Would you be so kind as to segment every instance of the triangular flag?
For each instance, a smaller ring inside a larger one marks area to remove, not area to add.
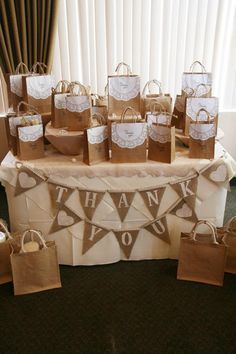
[[[123,222],[128,212],[134,198],[135,192],[109,192],[110,195],[115,205],[120,218],[121,222]]]
[[[178,202],[175,206],[169,213],[178,217],[181,218],[185,219],[192,222],[196,222],[198,219],[198,218],[194,210],[190,206],[187,199],[192,197],[190,196],[191,197],[184,198]]]
[[[33,188],[34,188],[44,181],[45,181],[44,177],[42,177],[35,173],[30,169],[29,169],[26,167],[21,167],[19,170],[17,177],[17,179],[15,191],[15,196],[17,196]]]
[[[218,185],[226,185],[226,181],[228,181],[229,177],[228,168],[224,161],[224,160],[221,159],[212,164],[206,169],[202,172],[201,171],[201,175],[202,175],[212,182]]]
[[[150,212],[154,219],[156,219],[157,215],[161,202],[166,187],[160,187],[156,188],[147,190],[139,191],[139,192],[143,199],[146,206]]]
[[[85,221],[83,239],[82,254],[84,254],[95,244],[108,234],[110,231],[94,224],[90,223],[89,223]]]
[[[156,237],[169,244],[170,244],[170,239],[168,227],[167,223],[166,216],[164,216],[154,221],[143,227],[145,229],[155,236]]]
[[[188,179],[187,179],[180,181],[176,183],[170,184],[170,185],[181,198],[188,198],[187,201],[188,205],[193,209],[195,207],[196,195],[197,188],[198,182],[198,178],[196,177]]]
[[[131,253],[137,238],[139,231],[140,230],[124,230],[122,231],[113,231],[114,234],[117,239],[118,242],[127,259],[129,259]]]
[[[81,221],[81,218],[77,215],[71,210],[64,205],[62,205],[59,209],[57,214],[55,217],[49,233],[51,233],[50,234],[71,226]]]
[[[79,190],[79,196],[82,207],[86,216],[89,220],[92,220],[94,214],[96,209],[101,201],[105,193],[106,192],[101,192],[85,190]]]
[[[48,185],[51,202],[53,213],[55,213],[61,205],[64,205],[67,200],[74,190],[70,187],[64,185],[58,184],[52,181],[47,181]]]

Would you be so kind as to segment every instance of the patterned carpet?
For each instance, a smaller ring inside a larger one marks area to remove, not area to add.
[[[153,261],[123,262],[104,266],[82,267],[74,267],[60,266],[63,288],[25,296],[14,297],[12,291],[12,284],[0,285],[0,353],[90,353],[94,354],[105,353],[192,353],[236,353],[236,317],[234,313],[236,306],[236,276],[226,274],[223,288],[219,287],[176,280],[177,261],[169,260],[151,260]],[[232,187],[232,193],[228,193],[225,219],[236,214],[236,187]],[[7,214],[6,200],[2,188],[0,192],[1,208],[1,216],[6,218]]]

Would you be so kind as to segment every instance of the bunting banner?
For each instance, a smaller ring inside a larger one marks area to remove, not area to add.
[[[191,203],[188,202],[188,198],[192,198],[192,196],[191,196],[184,198],[177,202],[175,207],[170,210],[169,213],[183,219],[185,219],[188,221],[194,222],[195,223],[198,219],[196,214],[194,210],[190,206]]]
[[[109,193],[115,205],[117,211],[119,215],[121,222],[123,222],[126,216],[133,201],[135,194],[135,192],[112,192],[110,191]]]
[[[128,260],[129,258],[131,253],[137,238],[138,234],[140,230],[138,229],[136,230],[127,230],[117,231],[113,230],[113,232],[119,244],[121,249],[125,255]]]
[[[229,179],[229,175],[227,166],[223,160],[221,159],[211,164],[208,168],[203,170],[201,173],[203,176],[212,182],[218,185],[226,185],[226,183]]]
[[[165,215],[143,226],[143,228],[150,232],[151,234],[165,242],[169,244],[170,244],[170,239],[168,227],[166,217],[166,215]]]
[[[182,180],[177,183],[170,184],[171,186],[175,191],[178,195],[178,196],[182,198],[186,198],[186,202],[192,210],[195,206],[196,196],[198,181],[197,175],[196,177],[192,178],[187,178],[189,179]]]
[[[82,250],[82,254],[85,254],[92,246],[98,242],[110,232],[110,231],[94,224],[90,223],[85,221],[84,228],[83,241]]]
[[[76,214],[71,210],[64,205],[61,205],[59,209],[56,216],[55,217],[50,230],[49,234],[59,231],[65,228],[67,228],[81,221],[82,219]]]
[[[92,191],[86,190],[79,190],[79,196],[81,205],[84,211],[85,215],[88,220],[92,220],[94,214],[96,209],[100,203],[104,196],[105,192]]]
[[[42,177],[26,167],[20,167],[19,170],[17,177],[17,180],[15,190],[15,196],[17,196],[33,188],[34,188],[46,180],[44,177]]]
[[[60,206],[65,204],[65,203],[72,193],[73,193],[74,189],[70,187],[64,185],[58,184],[52,181],[48,180],[48,185],[51,202],[51,205],[53,212],[54,215],[60,207]]]
[[[139,191],[140,194],[144,202],[146,207],[147,207],[154,219],[156,219],[163,195],[165,191],[166,187],[167,186],[163,186],[163,187]]]

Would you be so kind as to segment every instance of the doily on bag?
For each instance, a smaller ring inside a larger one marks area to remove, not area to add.
[[[136,77],[129,76],[125,77],[121,77],[117,76],[119,77],[113,77],[109,78],[109,95],[118,100],[128,101],[136,97],[140,92],[140,78],[135,76]]]
[[[41,124],[37,125],[24,127],[20,127],[18,131],[19,133],[19,139],[24,142],[32,141],[36,141],[37,140],[41,137],[43,136],[43,125]]]
[[[207,140],[210,138],[211,138],[215,137],[216,133],[216,129],[215,124],[190,124],[189,131],[189,136],[192,138],[196,140]]]
[[[112,142],[116,143],[119,147],[124,148],[134,148],[143,144],[145,141],[147,137],[147,124],[145,123],[113,123],[112,126]]]
[[[88,142],[91,144],[97,144],[101,143],[106,139],[108,139],[108,130],[107,126],[99,126],[87,130]]]

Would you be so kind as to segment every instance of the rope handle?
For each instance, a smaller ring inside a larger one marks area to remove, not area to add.
[[[227,221],[227,222],[224,227],[226,228],[226,231],[233,231],[231,230],[236,231],[236,227],[232,228],[231,225],[235,220],[236,222],[236,216],[235,216],[231,218]]]
[[[199,84],[198,84],[195,89],[192,95],[192,96],[196,97],[198,96],[196,96],[198,91],[199,87],[201,87],[201,86],[205,88],[206,90],[205,95],[207,92],[207,87],[209,86],[203,83]]]
[[[213,239],[213,243],[215,244],[219,244],[217,240],[216,233],[216,228],[213,224],[206,220],[199,220],[194,226],[191,232],[191,238],[193,241],[197,241],[196,239],[196,235],[197,227],[202,224],[204,224],[208,226],[210,228],[212,237]]]
[[[150,109],[151,113],[158,112],[160,112],[160,111],[156,111],[155,108],[157,106],[161,107],[161,113],[162,112],[165,112],[166,110],[164,106],[159,102],[157,100],[153,99],[152,101],[151,99],[150,105]]]
[[[20,74],[20,70],[23,68],[27,69],[26,70],[27,75],[29,72],[30,74],[30,72],[26,64],[22,62],[21,62],[16,66],[15,73],[16,74]]]
[[[198,120],[200,119],[199,118],[200,112],[205,112],[207,116],[207,122],[210,123],[211,118],[210,113],[204,108],[200,108],[202,109],[199,109],[196,115],[196,123],[200,124],[202,122]]]
[[[0,225],[4,232],[6,233],[7,237],[7,238],[12,239],[13,239],[4,222],[3,219],[0,219]]]
[[[156,79],[154,79],[147,81],[147,82],[144,87],[142,93],[143,97],[146,93],[147,87],[150,95],[151,92],[150,89],[150,84],[153,83],[159,88],[159,94],[162,95],[163,95],[162,89],[161,86],[161,82]]]
[[[52,92],[53,94],[58,93],[65,93],[69,92],[69,90],[70,82],[66,80],[60,80],[57,84],[55,88],[52,88]]]
[[[75,82],[71,82],[71,84],[69,86],[69,93],[73,95],[74,94],[75,96],[75,94],[78,95],[87,96],[89,95],[85,86],[78,81],[73,81]],[[76,94],[74,90],[75,90],[76,87],[79,88],[79,92],[80,93]]]
[[[123,111],[121,115],[120,121],[123,122],[124,122],[125,118],[126,115],[128,111],[131,111],[132,112],[132,116],[135,123],[139,118],[138,114],[132,107],[128,106],[130,107],[126,107]],[[135,119],[134,117],[135,115]]]
[[[24,253],[26,252],[24,247],[24,243],[25,237],[27,234],[27,233],[31,232],[29,233],[34,233],[40,240],[43,246],[43,248],[47,248],[45,241],[42,236],[42,234],[38,231],[33,229],[29,229],[25,231],[22,236],[21,241],[21,252]]]
[[[127,72],[126,71],[126,76],[128,76],[132,73],[131,70],[130,66],[124,62],[120,62],[117,66],[115,70],[115,71],[117,74],[118,75],[119,75],[119,71],[122,66],[124,66],[126,68]]]
[[[99,124],[97,126],[107,125],[106,124],[106,120],[104,116],[98,112],[92,114],[92,118],[96,117]]]
[[[27,110],[23,115],[31,114],[30,115],[33,113],[33,114],[37,114],[37,115],[39,114],[33,105],[31,105],[24,101],[20,101],[17,106],[16,113],[17,116],[20,116],[20,107],[23,105],[27,107]]]
[[[36,73],[37,73],[37,67],[39,67],[39,72],[40,70],[42,74],[46,74],[45,69],[47,69],[47,65],[42,62],[38,62],[34,63],[31,69],[31,72]]]
[[[193,62],[190,67],[190,72],[193,73],[194,67],[198,64],[201,68],[202,71],[200,72],[205,73],[206,71],[205,67],[201,62],[197,60]]]

